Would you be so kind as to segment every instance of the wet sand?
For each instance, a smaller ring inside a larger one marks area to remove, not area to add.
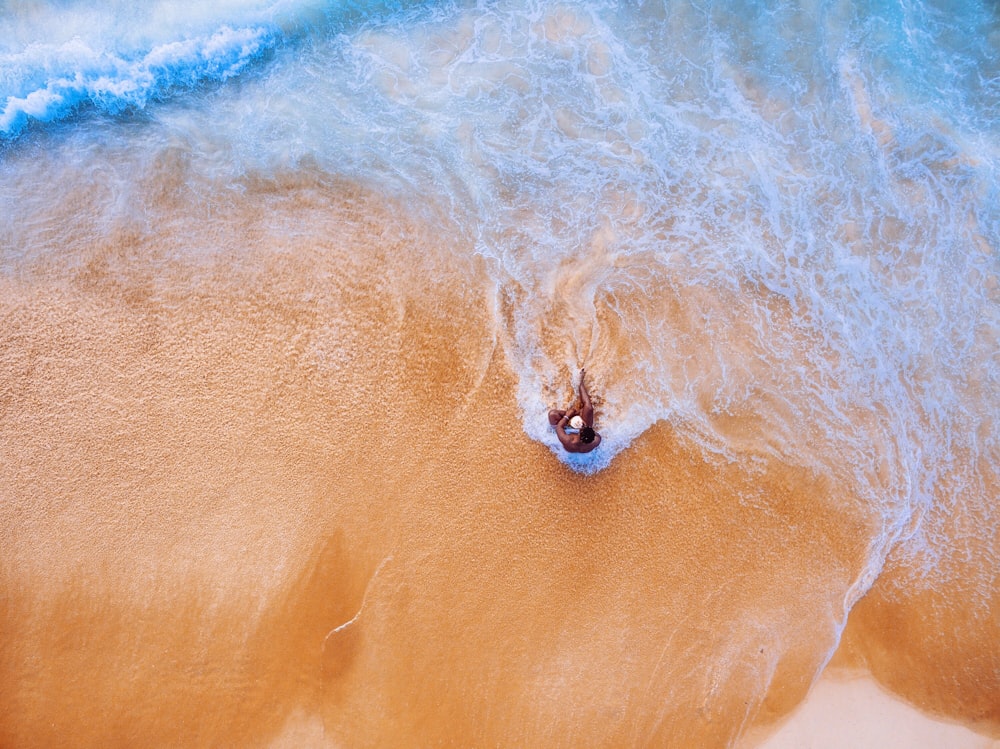
[[[490,295],[436,249],[451,238],[362,189],[297,179],[249,185],[245,202],[229,206],[166,203],[165,213],[179,218],[153,235],[125,227],[98,243],[82,232],[65,251],[26,261],[2,280],[0,361],[2,512],[0,687],[7,709],[0,721],[0,745],[214,745],[319,744],[351,746],[722,746],[753,725],[777,720],[796,707],[836,646],[847,594],[862,569],[878,518],[821,476],[756,454],[714,458],[660,422],[596,476],[575,474],[521,430],[512,372],[496,339]],[[988,667],[967,687],[989,697],[991,645],[980,640],[989,622],[967,639]],[[985,706],[978,720],[997,726],[996,707]],[[593,373],[599,418],[601,373]],[[198,231],[198,212],[214,213]]]

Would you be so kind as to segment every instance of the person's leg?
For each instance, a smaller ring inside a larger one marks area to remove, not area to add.
[[[558,410],[554,409],[549,411],[548,417],[550,425],[555,426],[562,419],[566,412],[565,410]]]

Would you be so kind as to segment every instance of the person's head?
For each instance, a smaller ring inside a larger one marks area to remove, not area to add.
[[[595,431],[592,427],[586,426],[580,430],[580,441],[583,443],[588,444],[594,441],[595,437]]]

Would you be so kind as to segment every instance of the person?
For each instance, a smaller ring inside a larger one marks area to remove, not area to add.
[[[598,447],[601,441],[601,436],[594,428],[594,410],[584,382],[586,368],[581,370],[579,390],[579,398],[581,407],[578,411],[574,406],[564,410],[554,409],[549,411],[548,419],[551,425],[555,427],[558,438],[564,449],[572,453],[588,453]],[[566,432],[567,425],[578,430],[573,432]]]

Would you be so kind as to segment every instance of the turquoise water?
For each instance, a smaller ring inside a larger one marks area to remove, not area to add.
[[[495,337],[515,369],[524,431],[581,471],[601,470],[655,422],[667,422],[717,454],[757,451],[814,469],[877,507],[885,522],[857,596],[869,585],[891,545],[903,538],[930,569],[943,541],[923,537],[921,519],[929,507],[995,500],[980,467],[1000,463],[998,332],[1000,328],[1000,16],[992,2],[511,2],[470,3],[225,2],[196,12],[177,2],[5,4],[0,25],[0,190],[3,273],[55,249],[47,212],[88,179],[110,194],[93,226],[143,216],[143,206],[129,197],[141,178],[122,165],[182,150],[214,200],[238,200],[245,176],[311,169],[374,189],[439,222],[457,254],[481,258],[468,285],[488,289],[495,302]],[[602,449],[583,458],[561,454],[544,413],[570,398],[572,376],[586,365],[598,396]],[[36,180],[31,153],[45,153],[61,165],[60,180]]]

